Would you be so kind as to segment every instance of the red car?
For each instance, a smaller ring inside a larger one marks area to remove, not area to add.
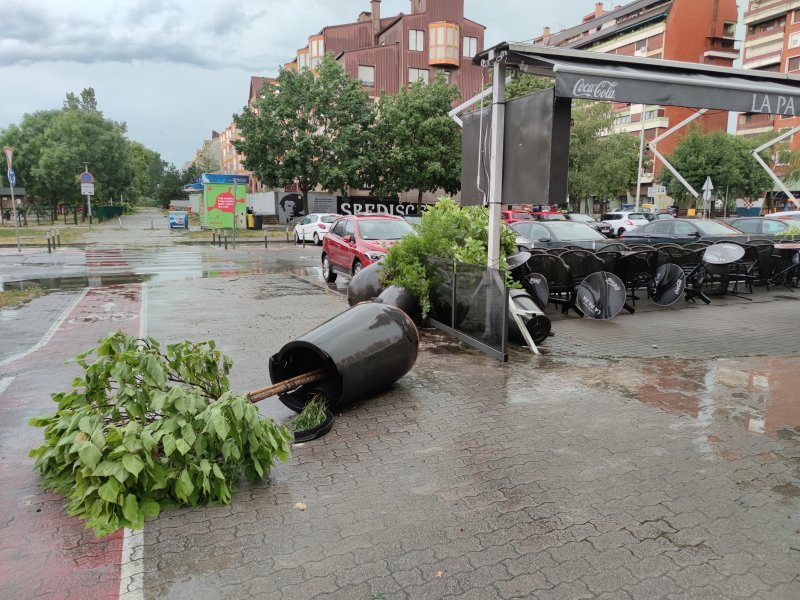
[[[389,247],[407,235],[414,234],[414,229],[401,217],[382,214],[359,214],[342,217],[336,221],[324,239],[321,259],[324,280],[328,282],[335,282],[338,273],[350,276],[357,274],[362,268],[380,260],[386,255]]]
[[[508,224],[512,224],[520,221],[531,220],[531,216],[530,213],[524,211],[508,210],[501,210],[500,212],[501,220]]]

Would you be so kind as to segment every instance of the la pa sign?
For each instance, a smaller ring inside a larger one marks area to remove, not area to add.
[[[752,97],[752,103],[751,112],[762,113],[777,114],[787,116],[796,116],[795,102],[795,98],[779,95],[775,95],[754,93]]]

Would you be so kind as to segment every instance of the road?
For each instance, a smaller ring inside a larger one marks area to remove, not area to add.
[[[232,388],[246,392],[268,382],[267,359],[285,343],[348,307],[343,297],[320,282],[317,248],[280,245],[224,251],[206,246],[174,246],[163,229],[149,230],[149,214],[124,219],[125,232],[98,229],[87,249],[65,249],[54,255],[0,256],[0,281],[9,286],[35,280],[58,289],[18,310],[0,312],[0,578],[1,598],[286,598],[474,598],[482,600],[520,598],[731,598],[784,599],[800,597],[798,572],[800,504],[800,363],[793,294],[778,289],[749,301],[716,301],[710,306],[646,307],[603,324],[577,319],[556,320],[547,355],[535,358],[516,349],[504,367],[434,331],[424,330],[417,367],[387,393],[342,411],[331,434],[313,443],[297,446],[289,463],[277,465],[265,482],[241,487],[230,506],[170,510],[147,522],[143,534],[124,532],[100,541],[61,511],[61,499],[42,490],[25,451],[40,442],[40,432],[24,425],[27,418],[52,410],[47,394],[67,388],[75,370],[63,362],[114,328],[147,333],[165,341],[214,339],[234,360]],[[259,410],[281,421],[289,415],[280,405],[266,404]]]

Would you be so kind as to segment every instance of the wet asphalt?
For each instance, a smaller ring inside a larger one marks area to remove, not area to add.
[[[603,324],[555,317],[554,332],[541,358],[515,348],[504,366],[432,330],[423,330],[418,366],[389,392],[342,411],[331,435],[296,449],[290,463],[278,465],[264,483],[243,486],[231,506],[170,510],[145,525],[140,597],[151,598],[800,598],[800,366],[795,295],[780,289],[749,303],[724,301],[661,311],[646,308]],[[159,214],[147,213],[124,219],[125,230],[98,228],[85,248],[66,248],[53,255],[30,251],[21,257],[0,251],[1,286],[41,285],[51,292],[18,309],[0,312],[0,471],[5,482],[4,513],[13,516],[0,530],[0,597],[67,597],[105,585],[114,588],[116,546],[108,545],[94,563],[87,565],[80,525],[59,515],[60,499],[41,491],[22,453],[39,435],[23,424],[27,417],[49,409],[48,393],[66,388],[74,372],[59,364],[116,326],[137,327],[167,343],[184,339],[215,339],[234,360],[233,387],[244,392],[269,383],[267,360],[284,344],[346,309],[344,277],[335,290],[321,282],[317,247],[243,245],[227,251],[206,245],[176,245],[171,233],[149,227]],[[80,577],[37,587],[30,582],[63,560],[84,567]],[[15,520],[40,533],[22,547],[7,542]],[[26,355],[73,305],[78,307],[42,347]],[[276,402],[264,402],[260,411],[281,421],[291,413]],[[59,552],[36,551],[36,543],[60,548]]]

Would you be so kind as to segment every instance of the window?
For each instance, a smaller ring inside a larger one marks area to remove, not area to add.
[[[631,123],[631,115],[627,114],[629,115],[621,115],[615,118],[614,121],[614,125],[621,125]]]
[[[800,32],[791,35],[789,42],[789,48],[795,48],[800,47]]]
[[[341,219],[337,221],[331,232],[340,237],[343,237],[346,223],[346,220]]]
[[[355,240],[355,226],[353,220],[347,220],[345,223],[344,232],[344,236],[350,235]]]
[[[636,42],[635,51],[638,53],[642,53],[647,51],[647,39],[643,40],[639,40],[641,41]]]
[[[800,70],[800,56],[795,57],[788,58],[787,67],[787,71],[796,71]]]
[[[658,234],[663,235],[670,234],[672,227],[672,223],[668,220],[661,220],[654,223],[651,230],[653,234]]]
[[[795,24],[800,23],[800,10],[794,10],[792,14],[792,24]]]
[[[409,68],[409,83],[414,83],[420,80],[426,84],[429,82],[428,77],[429,71],[426,69]]]
[[[531,224],[530,229],[527,236],[529,240],[533,241],[537,241],[543,239],[551,240],[551,234],[547,228],[539,224]]]
[[[447,64],[458,65],[460,57],[459,49],[460,41],[460,29],[458,25],[452,23],[442,22],[429,23],[429,62],[432,64]]]
[[[449,84],[450,82],[451,77],[451,73],[450,71],[445,69],[442,69],[438,72],[442,73],[445,82]]]
[[[781,232],[788,228],[788,224],[777,220],[767,219],[763,221],[762,229],[764,234],[776,234]]]
[[[375,66],[370,66],[358,65],[358,80],[364,85],[370,87],[374,87],[375,83]]]
[[[731,225],[740,231],[744,233],[748,233],[753,234],[758,233],[758,219],[743,219],[732,222]]]
[[[478,41],[476,37],[471,37],[465,36],[463,39],[463,56],[471,58],[475,56],[478,52]]]
[[[696,229],[692,224],[682,221],[676,221],[674,224],[674,231],[675,235],[684,237],[689,236],[696,233]]]
[[[297,59],[299,69],[309,68],[310,65],[309,60],[309,52],[308,48],[298,52]]]
[[[735,37],[736,22],[729,22],[725,21],[723,29],[723,37],[730,38]]]
[[[646,111],[644,115],[644,119],[647,120],[654,119],[658,117],[658,110],[656,109],[654,110],[650,110]]]
[[[411,29],[409,32],[409,50],[414,51],[424,51],[424,31]]]
[[[309,65],[311,69],[316,69],[325,53],[324,40],[321,36],[317,38],[311,38],[309,46],[310,48],[310,60]]]

